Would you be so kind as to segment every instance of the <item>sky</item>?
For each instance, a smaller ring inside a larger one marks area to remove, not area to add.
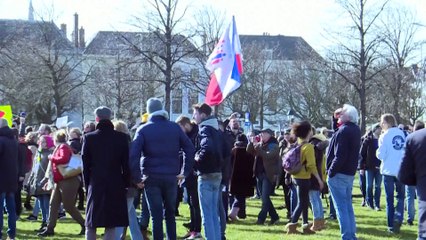
[[[210,6],[219,11],[225,12],[228,18],[234,15],[236,19],[239,34],[253,34],[260,35],[266,32],[272,35],[301,36],[316,50],[322,53],[331,44],[326,37],[326,30],[338,30],[345,24],[342,19],[343,11],[334,0],[180,0],[181,6],[190,6],[186,15],[186,20],[191,21],[195,11],[206,6]],[[73,16],[76,11],[79,15],[79,24],[86,29],[86,41],[90,41],[98,31],[111,31],[115,30],[124,31],[139,31],[132,25],[135,16],[144,16],[147,8],[144,0],[33,0],[36,20],[44,19],[53,20],[58,26],[62,23],[66,23],[69,36],[73,28]],[[409,9],[416,15],[419,25],[417,38],[421,40],[426,40],[426,0],[391,0],[391,6],[402,7]],[[29,0],[0,0],[0,19],[28,19]],[[426,56],[426,46],[421,54]]]

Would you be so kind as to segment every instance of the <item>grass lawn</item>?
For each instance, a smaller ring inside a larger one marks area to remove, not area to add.
[[[299,240],[306,239],[319,239],[323,240],[328,239],[333,240],[340,239],[339,225],[337,221],[328,221],[327,225],[327,229],[310,236],[298,235],[286,236],[284,231],[286,210],[279,210],[279,214],[281,218],[281,223],[275,226],[261,226],[255,225],[261,202],[258,200],[247,200],[247,219],[239,222],[227,225],[227,239],[235,240],[242,239],[266,240],[285,239]],[[381,206],[383,210],[379,212],[374,211],[360,205],[362,199],[359,194],[358,183],[356,179],[354,192],[355,196],[353,200],[357,225],[357,235],[359,239],[371,240],[394,239],[402,239],[407,240],[416,239],[417,235],[417,218],[414,226],[410,226],[403,224],[401,228],[401,234],[393,235],[387,233],[384,192],[382,194]],[[55,236],[47,239],[85,239],[76,235],[80,231],[80,227],[67,215],[66,220],[59,220],[55,232]],[[39,228],[41,221],[31,222],[20,219],[17,223],[17,239],[39,239],[36,235],[33,230]],[[179,209],[182,216],[176,218],[178,236],[182,236],[186,234],[186,230],[182,225],[182,223],[189,221],[189,213],[187,204],[181,204]],[[273,197],[273,202],[276,207],[283,203],[282,189],[280,189],[275,192],[280,195]],[[30,212],[26,212],[20,217],[24,218],[28,216]],[[311,220],[312,218],[312,213],[308,213]],[[4,217],[5,225],[7,225],[6,217]],[[104,230],[99,229],[98,234]],[[5,228],[3,232],[5,236]],[[324,205],[325,208],[325,201],[323,201]]]

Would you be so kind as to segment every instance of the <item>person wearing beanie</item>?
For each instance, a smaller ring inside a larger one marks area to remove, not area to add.
[[[129,152],[129,142],[126,134],[114,130],[114,126],[110,119],[112,115],[111,109],[103,106],[98,108],[94,112],[97,124],[95,131],[86,134],[83,140],[82,152],[84,181],[87,189],[86,226],[86,240],[96,240],[96,228],[102,227],[105,228],[104,239],[115,239],[115,227],[123,227],[128,226],[127,202],[126,197],[127,189],[130,185]]]
[[[168,113],[164,110],[162,102],[156,98],[151,98],[147,100],[146,109],[149,115],[148,122],[138,127],[133,141],[131,145],[130,156],[131,174],[133,183],[139,186],[144,186],[145,193],[152,219],[152,229],[153,239],[163,239],[163,217],[166,222],[167,239],[177,239],[175,215],[177,192],[176,181],[182,181],[192,170],[193,166],[195,149],[189,138],[185,134],[177,123],[169,121],[168,117]],[[181,149],[184,153],[184,158],[182,168],[179,156]]]

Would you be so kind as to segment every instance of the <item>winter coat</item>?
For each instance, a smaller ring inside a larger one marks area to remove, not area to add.
[[[366,170],[371,170],[378,169],[380,166],[381,162],[376,156],[376,152],[378,148],[378,139],[374,138],[373,134],[371,131],[364,140],[363,140],[360,152],[360,158],[359,169]]]
[[[72,151],[70,147],[66,144],[60,144],[60,145],[56,147],[51,157],[53,177],[54,182],[57,183],[63,180],[64,178],[61,174],[58,168],[58,165],[64,165],[68,164],[72,155]]]
[[[37,151],[35,157],[35,165],[34,165],[31,173],[29,182],[30,186],[30,194],[36,196],[37,196],[45,194],[49,194],[52,192],[50,191],[43,190],[43,187],[46,182],[45,180],[45,176],[49,161],[49,160],[48,156],[53,153],[53,149],[42,149],[41,151]]]
[[[126,196],[126,189],[130,184],[129,155],[129,147],[128,136],[123,133],[115,131],[111,120],[102,120],[96,125],[96,130],[85,135],[83,142],[82,152],[83,166],[83,174],[87,192],[86,226],[91,228],[104,227],[109,228],[128,225],[127,205]]]
[[[197,189],[197,179],[196,170],[193,166],[193,170],[189,172],[188,177],[187,175],[182,185],[183,186],[192,189]],[[192,124],[192,128],[190,132],[188,133],[186,133],[191,142],[194,146],[194,150],[195,148],[195,144],[199,130],[198,125],[194,124]],[[180,155],[181,161],[182,163],[183,161],[183,151],[181,151],[181,157]]]
[[[205,120],[199,124],[199,132],[197,137],[196,146],[196,159],[198,159],[195,164],[199,174],[220,173],[222,172],[222,167],[225,160],[225,156],[231,154],[227,152],[228,148],[224,139],[223,133],[219,129],[218,123],[216,118],[212,117]]]
[[[252,142],[249,143],[247,147],[247,151],[255,157],[255,170],[256,174],[262,172],[259,167],[263,169],[269,181],[273,184],[275,184],[281,172],[281,160],[279,156],[279,144],[277,140],[272,136],[267,143],[259,143],[254,146]],[[262,162],[262,166],[259,166],[258,162]]]
[[[150,115],[150,118],[147,123],[139,127],[136,132],[135,137],[132,143],[130,154],[131,167],[132,173],[132,178],[133,182],[137,183],[141,181],[141,173],[136,166],[140,166],[143,175],[174,178],[181,173],[181,165],[179,155],[181,148],[185,154],[185,162],[183,168],[183,173],[186,177],[193,168],[194,154],[195,150],[193,145],[190,140],[182,130],[178,124],[168,120],[167,112],[163,111],[159,111]]]
[[[346,122],[339,127],[337,131],[333,135],[330,141],[330,145],[328,149],[327,156],[327,173],[330,178],[334,177],[337,173],[354,176],[356,172],[358,164],[360,147],[361,143],[361,132],[359,127],[354,123],[350,122]]]
[[[230,190],[231,194],[237,196],[248,197],[253,196],[254,192],[254,183],[255,179],[253,177],[253,172],[254,156],[246,151],[246,145],[238,142],[232,150],[231,158],[233,163],[233,168],[232,166],[233,171],[231,175],[230,186]]]
[[[325,154],[326,149],[328,146],[329,142],[323,135],[319,134],[315,135],[311,138],[310,142],[314,147],[316,166],[318,173],[321,179],[325,179],[323,177],[323,170]],[[320,190],[318,181],[314,175],[312,175],[311,178],[311,189],[314,190]]]
[[[18,142],[15,138],[13,131],[8,127],[2,127],[0,130],[0,193],[7,193],[16,192],[18,188]]]

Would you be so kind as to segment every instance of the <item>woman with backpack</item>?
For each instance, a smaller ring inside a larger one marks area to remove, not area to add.
[[[285,165],[288,159],[299,159],[301,166],[299,169],[291,171],[293,183],[296,185],[298,202],[295,210],[293,211],[290,223],[286,224],[287,234],[298,234],[302,233],[297,230],[300,215],[302,215],[303,225],[302,224],[303,234],[314,234],[315,232],[310,229],[308,222],[309,192],[311,185],[311,175],[314,175],[318,182],[320,190],[323,188],[323,182],[319,174],[316,166],[314,146],[308,142],[312,136],[312,128],[310,123],[306,121],[302,121],[294,124],[292,127],[293,134],[298,138],[298,146],[287,153],[283,160],[283,165]],[[284,167],[287,171],[289,170]]]

